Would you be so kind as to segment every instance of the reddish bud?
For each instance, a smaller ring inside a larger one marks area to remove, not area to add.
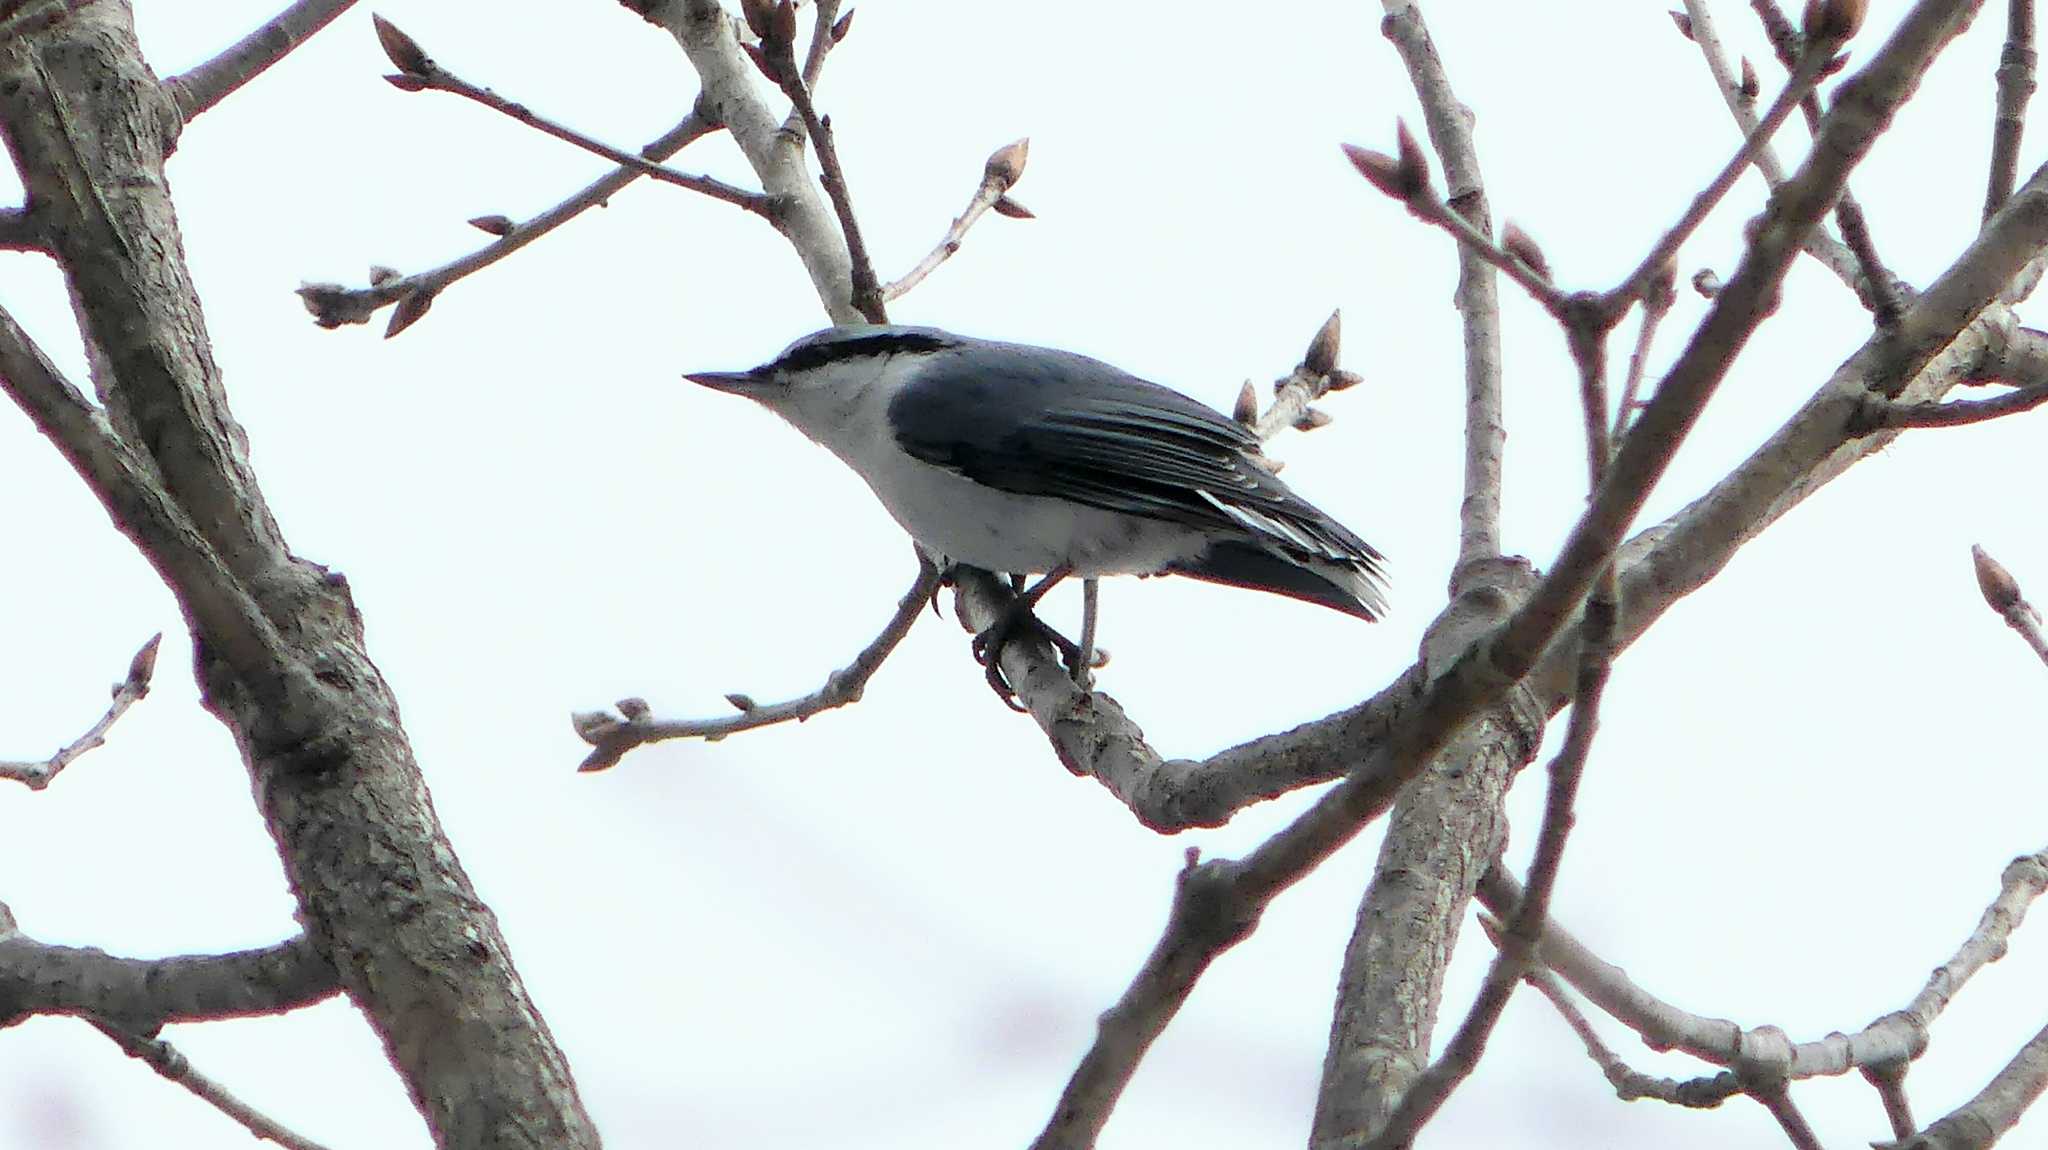
[[[748,713],[757,709],[758,704],[752,697],[744,693],[732,692],[724,696],[728,703],[741,713]]]
[[[431,59],[412,38],[380,15],[373,15],[373,26],[377,37],[388,59],[402,73],[414,76],[425,76],[434,72],[436,67]]]
[[[1334,417],[1320,409],[1308,408],[1293,421],[1293,426],[1297,431],[1308,432],[1325,426],[1334,421]]]
[[[1761,89],[1759,76],[1754,66],[1746,55],[1741,60],[1741,77],[1737,93],[1744,99],[1753,102],[1759,97]]]
[[[1255,423],[1258,415],[1258,402],[1256,390],[1251,381],[1247,380],[1243,384],[1234,404],[1232,416],[1235,421],[1249,427]]]
[[[637,697],[631,697],[617,701],[615,705],[620,714],[630,721],[637,722],[647,719],[651,714],[651,708],[644,698]]]
[[[1341,343],[1341,310],[1336,310],[1325,322],[1313,337],[1302,362],[1302,368],[1318,377],[1328,376],[1336,369]]]
[[[492,214],[469,218],[467,222],[472,226],[488,234],[501,237],[509,234],[514,230],[515,224],[509,217],[501,214]]]
[[[831,40],[835,45],[844,40],[850,30],[853,20],[855,9],[849,9],[831,25],[830,32]]]
[[[398,300],[383,338],[390,339],[411,326],[426,314],[433,302],[434,292],[422,289],[415,289]]]
[[[740,6],[744,20],[756,38],[765,41],[774,36],[776,0],[741,0]]]
[[[1364,382],[1363,377],[1356,373],[1347,370],[1337,369],[1328,374],[1327,381],[1327,389],[1332,392],[1344,390]]]
[[[1688,13],[1671,9],[1668,13],[1680,34],[1689,40],[1695,40],[1692,19]]]
[[[1867,0],[1807,0],[1802,18],[1802,31],[1808,45],[1823,43],[1838,44],[1852,38],[1860,27],[1867,13]]]
[[[1977,582],[1987,604],[2000,615],[2005,615],[2024,602],[2019,586],[2010,572],[1988,554],[1981,546],[1973,545],[1971,551]]]
[[[418,92],[426,89],[429,85],[421,78],[416,76],[404,74],[387,74],[382,78],[394,88],[407,92]]]
[[[1023,176],[1028,156],[1029,138],[1025,137],[999,148],[988,157],[984,169],[984,180],[995,184],[1005,190],[1013,186]]]
[[[780,70],[758,42],[742,42],[740,46],[764,77],[779,87],[781,83]]]
[[[159,632],[146,642],[131,659],[124,686],[131,686],[139,690],[145,690],[152,676],[163,634]]]
[[[1537,243],[1514,220],[1508,220],[1504,225],[1501,243],[1504,251],[1518,260],[1545,280],[1551,279],[1551,268]]]
[[[999,214],[1008,218],[1019,219],[1035,219],[1035,214],[1023,205],[1008,196],[1004,195],[999,197],[992,205],[993,210]]]

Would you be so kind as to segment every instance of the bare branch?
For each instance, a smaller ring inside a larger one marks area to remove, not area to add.
[[[942,575],[930,559],[918,551],[919,573],[883,630],[843,669],[833,672],[816,692],[787,701],[762,706],[743,695],[728,695],[740,713],[720,719],[690,720],[659,720],[647,715],[644,703],[636,700],[620,703],[621,718],[602,712],[579,714],[573,720],[579,735],[595,748],[577,769],[586,773],[611,768],[631,749],[645,744],[680,738],[700,738],[713,742],[739,732],[791,721],[804,721],[817,714],[859,701],[867,683],[900,643],[940,588]]]
[[[356,0],[297,0],[286,9],[219,54],[192,69],[164,81],[164,88],[174,101],[183,120],[188,123],[269,68],[352,7]]]
[[[1675,268],[1667,266],[1666,273],[1653,281],[1643,298],[1637,337],[1631,353],[1623,388],[1615,407],[1610,439],[1618,439],[1627,432],[1632,417],[1640,404],[1639,396],[1650,349],[1659,326],[1675,301]]]
[[[0,208],[0,250],[35,252],[47,252],[48,244],[33,216],[23,208]]]
[[[423,293],[431,299],[457,281],[499,262],[592,208],[600,205],[644,174],[636,165],[623,165],[596,180],[558,204],[525,221],[514,223],[498,239],[449,263],[408,275],[383,278],[366,288],[347,288],[338,284],[306,284],[297,291],[316,323],[326,328],[366,322],[381,308]],[[662,160],[717,129],[716,124],[694,111],[675,127],[641,149],[641,154],[651,160]]]
[[[1464,325],[1466,412],[1464,491],[1460,506],[1459,570],[1501,555],[1500,528],[1501,471],[1506,434],[1501,404],[1501,338],[1497,284],[1485,260],[1485,250],[1468,244],[1460,250],[1460,275],[1455,299]],[[1388,0],[1381,30],[1400,54],[1420,101],[1431,143],[1445,165],[1447,197],[1458,217],[1481,236],[1490,237],[1492,227],[1468,111],[1458,99],[1426,27],[1419,6],[1407,0]]]
[[[1918,1130],[1904,1086],[1906,1068],[1904,1064],[1891,1063],[1863,1068],[1863,1075],[1878,1093],[1895,1139],[1906,1139]]]
[[[1582,1043],[1588,1055],[1601,1070],[1622,1101],[1650,1099],[1688,1108],[1707,1109],[1717,1107],[1729,1098],[1742,1093],[1741,1085],[1732,1073],[1682,1081],[1648,1075],[1631,1068],[1599,1037],[1560,979],[1549,969],[1537,967],[1523,970],[1523,978],[1551,1002]],[[1482,914],[1481,921],[1489,937],[1498,944],[1501,929],[1497,920]]]
[[[0,761],[0,779],[12,779],[23,783],[33,790],[43,790],[71,762],[104,743],[106,735],[116,721],[131,707],[147,695],[162,632],[148,639],[132,659],[124,679],[114,685],[111,704],[103,716],[82,735],[47,759],[38,761]]]
[[[2048,1086],[2048,1028],[2032,1037],[1984,1089],[1962,1106],[1939,1119],[1925,1131],[1891,1144],[1879,1144],[1879,1150],[1987,1150],[2021,1118],[2025,1111]]]
[[[20,933],[11,914],[0,903],[0,1027],[30,1015],[61,1014],[100,1018],[146,1034],[169,1022],[213,1020],[285,1013],[331,997],[341,989],[334,966],[304,935],[269,947],[223,954],[141,959],[114,957],[101,950],[45,944]]]
[[[323,1145],[297,1134],[260,1112],[196,1069],[182,1053],[165,1041],[144,1036],[112,1023],[94,1020],[93,1025],[131,1056],[140,1060],[166,1079],[186,1089],[242,1126],[254,1136],[293,1150],[326,1150]]]
[[[2014,577],[1980,546],[1972,546],[1972,554],[1980,590],[1991,609],[2002,617],[2042,659],[2044,663],[2048,663],[2048,637],[2044,637],[2042,614],[2025,599]]]
[[[174,588],[214,652],[251,681],[274,684],[288,697],[301,703],[321,693],[321,688],[289,652],[272,622],[240,585],[211,544],[164,489],[153,468],[116,435],[107,418],[62,374],[5,309],[0,307],[0,385],[72,465],[126,533],[137,542]]]
[[[1856,431],[1861,435],[1883,430],[1965,426],[2030,411],[2048,402],[2048,382],[2018,389],[1986,400],[1913,403],[1903,403],[1874,398],[1856,416]]]
[[[604,143],[537,114],[523,104],[505,98],[449,72],[420,50],[417,44],[381,17],[375,17],[380,35],[390,44],[394,42],[405,45],[408,51],[392,53],[394,62],[402,71],[386,79],[406,91],[432,90],[455,94],[503,114],[530,127],[655,180],[697,192],[734,205],[774,223],[771,197],[706,176],[682,172]]]
[[[1506,917],[1497,955],[1487,971],[1478,997],[1441,1055],[1407,1087],[1382,1128],[1364,1145],[1372,1150],[1397,1150],[1407,1146],[1476,1067],[1515,987],[1527,973],[1544,929],[1566,842],[1573,824],[1577,791],[1597,728],[1600,702],[1611,667],[1615,614],[1615,580],[1611,566],[1598,582],[1585,612],[1579,681],[1563,747],[1552,761],[1544,814],[1524,896]],[[1605,413],[1589,410],[1589,424],[1598,427],[1604,447]]]
[[[916,286],[935,269],[958,251],[970,227],[989,210],[1005,200],[1008,191],[1022,175],[1028,148],[1028,139],[1019,139],[993,153],[985,164],[983,175],[967,207],[953,221],[937,246],[903,276],[881,288],[881,299],[886,302],[895,300]]]
[[[850,297],[853,308],[871,323],[887,323],[883,292],[872,266],[828,119],[817,112],[811,91],[795,62],[793,41],[780,33],[762,36],[757,64],[791,101],[793,112],[800,117],[819,163],[821,183],[835,212],[850,263]]]
[[[1750,165],[1808,93],[1825,76],[1830,60],[1824,52],[1809,52],[1799,63],[1785,86],[1757,127],[1709,185],[1697,195],[1680,220],[1662,236],[1632,274],[1608,294],[1610,305],[1617,306],[1641,298],[1666,266],[1672,263],[1681,247]],[[1887,94],[1890,99],[1902,102],[1906,94],[1895,90]],[[1814,162],[1810,158],[1805,170],[1811,170]],[[1839,195],[1839,186],[1831,190]]]
[[[2008,200],[2016,180],[2027,105],[2036,87],[2035,76],[2037,57],[2034,47],[2034,0],[2009,0],[2006,39],[1996,73],[1997,89],[1992,152],[1984,211],[1986,221]]]
[[[1708,1062],[1736,1068],[1748,1091],[1774,1080],[1786,1082],[1855,1071],[1897,1073],[1926,1049],[1929,1027],[1974,974],[2006,953],[2010,936],[2022,923],[2031,904],[2048,888],[2048,850],[2013,860],[2004,870],[1998,895],[1980,917],[1976,928],[1903,1009],[1884,1015],[1853,1034],[1834,1033],[1816,1041],[1792,1044],[1776,1026],[1745,1028],[1729,1020],[1698,1016],[1648,993],[1619,968],[1602,961],[1554,920],[1547,925],[1538,946],[1538,958],[1594,1003],[1642,1036],[1653,1047],[1679,1050]],[[1497,914],[1509,913],[1521,901],[1520,885],[1496,865],[1480,884],[1480,900]]]
[[[1823,1150],[1818,1137],[1790,1097],[1789,1090],[1782,1082],[1748,1091],[1772,1114],[1779,1123],[1788,1140],[1796,1150]]]

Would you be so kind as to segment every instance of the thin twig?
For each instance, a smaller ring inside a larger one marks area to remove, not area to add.
[[[1809,91],[1825,76],[1830,60],[1825,52],[1811,51],[1800,62],[1756,130],[1752,132],[1711,183],[1697,195],[1680,220],[1659,239],[1632,274],[1608,293],[1609,306],[1618,308],[1641,297],[1664,268],[1674,260],[1680,248],[1740,177]]]
[[[0,761],[0,779],[12,779],[23,783],[33,790],[43,790],[69,764],[86,753],[104,744],[106,735],[116,721],[147,694],[162,636],[160,632],[146,641],[131,660],[125,679],[114,685],[110,707],[85,733],[47,759],[38,761]]]
[[[836,147],[829,119],[818,114],[810,89],[795,64],[793,44],[783,40],[763,38],[762,50],[770,68],[770,79],[779,85],[801,119],[819,164],[821,182],[837,216],[850,261],[851,304],[870,323],[888,323],[883,293],[873,268]]]
[[[1552,1004],[1581,1041],[1587,1053],[1623,1101],[1650,1099],[1688,1108],[1710,1109],[1743,1092],[1739,1082],[1732,1073],[1684,1080],[1653,1076],[1633,1069],[1600,1038],[1565,986],[1553,972],[1539,967],[1525,970],[1523,978]],[[1481,924],[1490,939],[1499,944],[1501,926],[1492,916],[1481,915]]]
[[[534,129],[659,181],[685,188],[734,205],[773,222],[772,199],[763,193],[744,189],[712,177],[679,171],[602,142],[537,114],[523,104],[505,98],[452,73],[433,60],[412,39],[379,16],[375,22],[388,56],[399,71],[386,79],[404,91],[432,90],[458,95],[507,116]]]
[[[1643,298],[1638,331],[1631,353],[1622,391],[1615,407],[1610,435],[1612,439],[1619,439],[1628,429],[1631,417],[1640,404],[1639,396],[1647,364],[1649,352],[1659,326],[1675,301],[1675,269],[1667,267],[1666,273],[1653,281]]]
[[[1834,211],[1845,244],[1857,262],[1864,301],[1870,307],[1878,328],[1889,329],[1896,324],[1902,309],[1896,281],[1876,251],[1862,208],[1850,189],[1845,187]],[[1776,55],[1789,74],[1796,73],[1799,61],[1807,54],[1804,41],[1774,0],[1752,0],[1752,8],[1757,12]],[[1810,130],[1817,129],[1822,113],[1818,92],[1809,90],[1799,104]]]
[[[1988,605],[2003,618],[2041,658],[2048,665],[2048,638],[2044,638],[2042,614],[2025,599],[2015,579],[2005,567],[1993,558],[1980,546],[1972,546],[1972,556],[1980,591]]]
[[[2006,40],[1996,72],[1996,106],[1992,152],[1983,217],[1987,220],[2006,204],[2016,181],[2027,106],[2036,86],[2035,75],[2037,56],[2034,46],[2034,0],[2009,0]]]
[[[813,33],[802,72],[802,78],[806,89],[815,93],[828,54],[838,41],[834,26],[840,10],[841,0],[816,0],[815,7]]]
[[[183,1054],[166,1041],[137,1034],[113,1023],[95,1019],[91,1023],[131,1056],[145,1063],[167,1080],[179,1085],[245,1128],[254,1136],[294,1150],[326,1150],[322,1144],[298,1134],[265,1115],[196,1069]]]
[[[1918,1129],[1904,1085],[1906,1064],[1888,1064],[1863,1068],[1863,1075],[1877,1092],[1895,1138],[1902,1139],[1909,1137]]]
[[[1744,86],[1736,77],[1729,63],[1729,57],[1718,36],[1710,9],[1705,0],[1683,0],[1689,22],[1688,35],[1697,45],[1738,127],[1745,136],[1754,136],[1759,126],[1752,96],[1746,96]],[[1868,303],[1853,253],[1826,233],[1824,228],[1816,227],[1806,240],[1805,250]],[[1772,147],[1767,143],[1757,150],[1754,164],[1768,186],[1774,190],[1785,179],[1785,173]]]
[[[790,721],[803,721],[817,714],[859,701],[869,681],[907,634],[941,585],[941,572],[920,549],[918,576],[881,632],[846,667],[831,674],[821,688],[805,696],[773,704],[757,704],[742,694],[728,696],[740,713],[725,718],[697,720],[659,720],[647,715],[645,704],[635,699],[620,704],[622,717],[603,712],[581,713],[573,718],[578,734],[595,748],[578,768],[585,773],[614,767],[627,751],[645,744],[680,738],[700,738],[711,742],[739,732]]]
[[[424,291],[430,298],[457,281],[501,261],[592,208],[601,205],[644,174],[637,166],[622,165],[532,218],[512,224],[498,239],[443,265],[412,274],[389,278],[365,288],[348,288],[338,284],[306,284],[298,292],[317,323],[325,327],[367,322],[377,311],[400,300]],[[717,129],[716,123],[694,111],[676,126],[644,147],[641,154],[653,160],[662,160]]]
[[[2021,388],[1986,400],[1913,403],[1889,401],[1873,395],[1855,418],[1855,429],[1860,435],[1892,429],[1966,426],[2029,411],[2048,403],[2048,382]]]
[[[1454,579],[1501,554],[1500,506],[1506,433],[1502,397],[1501,320],[1497,284],[1487,265],[1499,268],[1529,287],[1515,268],[1495,261],[1490,212],[1472,130],[1471,113],[1457,96],[1417,3],[1388,3],[1381,31],[1399,53],[1422,108],[1427,134],[1445,169],[1448,207],[1459,223],[1489,242],[1476,248],[1468,242],[1459,252],[1460,272],[1454,299],[1462,320],[1466,397],[1466,412],[1458,564]]]
[[[188,123],[272,66],[352,7],[356,0],[299,0],[216,56],[187,71],[164,81],[163,88],[171,95],[183,120]]]
[[[1822,1150],[1818,1137],[1792,1100],[1785,1084],[1777,1083],[1771,1086],[1758,1088],[1750,1092],[1775,1118],[1795,1150]]]
[[[1028,151],[1028,139],[1019,139],[993,153],[985,164],[982,177],[967,207],[952,222],[937,246],[903,276],[881,288],[881,297],[885,302],[895,300],[916,286],[935,269],[958,251],[969,229],[989,210],[1005,200],[1007,192],[1022,175]],[[1012,202],[1003,214],[1016,214],[1024,210]]]

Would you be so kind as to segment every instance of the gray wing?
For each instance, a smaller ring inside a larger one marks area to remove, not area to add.
[[[1362,539],[1301,498],[1255,459],[1260,443],[1243,426],[1191,398],[1084,356],[1016,345],[976,344],[971,368],[959,352],[939,350],[891,402],[889,416],[900,446],[913,456],[1004,491],[1052,497],[1234,535],[1299,557],[1356,566],[1379,580],[1384,559]],[[1056,384],[1058,403],[1049,402],[1049,386]]]

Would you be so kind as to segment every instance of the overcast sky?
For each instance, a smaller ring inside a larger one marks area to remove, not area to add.
[[[393,91],[363,8],[187,130],[169,170],[214,345],[272,506],[298,553],[346,572],[451,836],[613,1146],[1015,1148],[1029,1143],[1094,1030],[1155,939],[1184,849],[1239,854],[1309,802],[1307,794],[1247,811],[1228,827],[1162,839],[1056,762],[1034,726],[996,702],[955,623],[926,616],[859,705],[794,727],[636,752],[611,774],[581,777],[569,713],[641,694],[665,715],[720,714],[727,690],[771,699],[810,690],[872,635],[914,573],[904,536],[837,461],[744,401],[691,388],[681,371],[751,366],[825,318],[789,248],[758,219],[672,187],[646,184],[445,295],[412,331],[317,330],[291,292],[306,279],[362,283],[371,264],[418,271],[477,245],[468,216],[537,212],[605,169],[603,163],[453,97]],[[1362,699],[1411,662],[1455,555],[1462,383],[1452,248],[1356,177],[1337,143],[1390,148],[1396,117],[1421,118],[1375,4],[1183,5],[866,0],[821,89],[882,275],[913,264],[966,201],[992,148],[1029,135],[1028,221],[985,219],[958,256],[892,309],[899,320],[1089,352],[1227,409],[1241,382],[1284,374],[1332,307],[1344,310],[1345,364],[1368,382],[1328,401],[1332,426],[1275,441],[1291,484],[1391,557],[1396,609],[1378,626],[1280,598],[1166,579],[1105,584],[1102,679],[1165,755],[1199,756]],[[1987,427],[1914,432],[1777,524],[1617,663],[1554,914],[1646,987],[1693,1010],[1814,1038],[1900,1008],[1975,923],[2007,859],[2048,843],[2038,738],[2043,669],[1977,598],[1967,548],[1981,542],[2048,601],[2040,414]],[[239,949],[291,935],[293,905],[228,735],[198,708],[176,604],[58,456],[11,406],[0,411],[7,560],[0,588],[0,756],[44,754],[82,731],[141,641],[167,631],[156,691],[47,792],[0,788],[0,896],[34,937],[136,955]],[[1540,240],[1563,286],[1605,288],[1626,273],[1738,143],[1698,55],[1655,3],[1426,4],[1452,79],[1471,108],[1493,206]],[[1275,904],[1256,935],[1218,962],[1141,1071],[1102,1142],[1109,1150],[1297,1146],[1306,1138],[1339,960],[1379,839],[1372,831]],[[384,2],[379,8],[455,72],[629,148],[679,120],[697,84],[673,41],[614,4]],[[1770,1146],[1776,1125],[1742,1100],[1706,1114],[1619,1103],[1548,1005],[1514,999],[1489,1057],[1423,1140],[1436,1147]],[[2004,5],[1988,5],[1853,179],[1883,256],[1924,286],[1977,230]],[[280,1019],[170,1028],[193,1062],[287,1124],[336,1148],[428,1146],[422,1123],[353,1008],[336,1001]],[[37,1019],[0,1035],[0,1147],[242,1146],[248,1136],[71,1019]],[[1839,281],[1805,260],[1650,503],[1645,523],[1680,507],[1761,441],[1868,335],[1868,319]],[[1552,322],[1505,285],[1509,548],[1545,564],[1582,504],[1575,376]],[[1967,1099],[2044,1020],[2048,943],[2029,930],[1944,1015],[1908,1084],[1923,1122]],[[276,0],[141,4],[136,19],[159,74],[185,69],[267,17]],[[47,260],[0,255],[0,299],[82,380],[70,312]],[[1795,1091],[1831,1146],[1886,1136],[1876,1096],[1857,1079]],[[1682,255],[1682,270],[1731,270],[1763,189],[1751,175]],[[1445,1018],[1461,1017],[1491,951],[1471,931],[1451,973]],[[1543,780],[1535,770],[1514,791],[1512,862],[1526,866]],[[1723,32],[1780,86],[1746,4],[1721,3]],[[674,162],[751,183],[729,140],[708,139]],[[1707,1070],[1605,1028],[1634,1066],[1679,1077]],[[1654,362],[1669,362],[1704,303],[1683,291]],[[1866,59],[1906,5],[1878,0],[1851,63]],[[1047,617],[1072,625],[1079,600],[1056,593]]]

